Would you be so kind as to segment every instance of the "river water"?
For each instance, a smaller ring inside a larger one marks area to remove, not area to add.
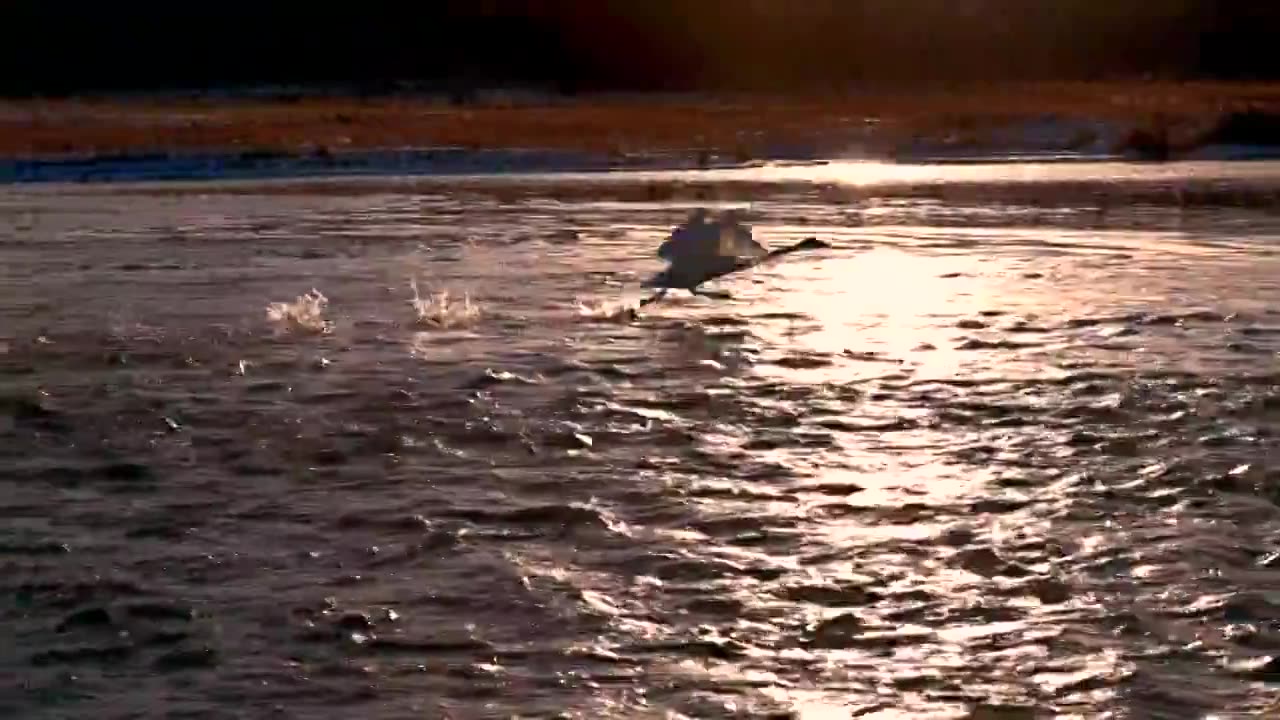
[[[0,190],[0,680],[0,716],[30,718],[1088,718],[1210,718],[1280,713],[1280,472],[1273,464],[1280,446],[1280,163],[898,166],[858,163],[705,171],[46,186]],[[720,281],[730,301],[674,295],[632,317],[614,311],[642,297],[637,282],[660,267],[656,244],[695,206],[744,208],[759,240],[773,246],[815,234],[834,246]]]

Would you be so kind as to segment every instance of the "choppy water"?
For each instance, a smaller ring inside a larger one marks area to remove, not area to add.
[[[785,173],[463,179],[41,188],[0,193],[0,677],[0,714],[7,717],[394,718],[426,717],[1197,718],[1277,711],[1280,643],[1280,408],[1280,166],[1253,163],[1243,176],[1224,166],[1139,166],[1027,183],[1020,167],[943,170],[926,186]],[[696,203],[749,205],[758,237],[773,245],[813,233],[836,246],[723,282],[735,300],[676,299],[627,322],[606,317],[657,264],[656,241]],[[266,309],[316,288],[327,300],[320,334],[270,320]],[[451,324],[418,323],[409,281],[474,303]]]

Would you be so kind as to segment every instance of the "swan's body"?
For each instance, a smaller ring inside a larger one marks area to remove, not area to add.
[[[685,223],[673,230],[670,237],[658,248],[657,255],[669,263],[668,267],[651,278],[645,286],[667,289],[685,289],[698,295],[698,286],[707,281],[750,265],[768,255],[768,250],[752,238],[751,228],[741,223],[736,211],[726,211],[713,221],[708,222],[708,213],[704,208],[693,210]]]

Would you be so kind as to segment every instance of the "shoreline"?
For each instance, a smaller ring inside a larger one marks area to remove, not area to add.
[[[713,171],[789,166],[821,167],[834,164],[865,162],[912,166],[1019,165],[1038,166],[1101,163],[1149,163],[1143,159],[1124,154],[1010,153],[970,153],[892,157],[774,156],[744,160],[679,152],[638,154],[625,158],[557,151],[443,148],[420,148],[399,150],[354,150],[320,156],[301,154],[188,152],[0,161],[0,187],[22,185],[93,184],[393,178],[506,177],[518,180],[520,176]],[[1243,163],[1280,161],[1280,148],[1210,147],[1176,161]]]
[[[69,99],[0,100],[0,184],[116,179],[189,179],[264,176],[616,170],[738,167],[755,162],[863,159],[897,162],[1033,161],[1070,161],[1074,158],[1125,159],[1127,139],[1156,122],[1185,150],[1228,114],[1248,110],[1280,119],[1280,83],[1098,82],[990,86],[927,92],[865,92],[823,96],[693,95],[608,95],[574,98],[496,91],[464,106],[426,95],[365,98],[313,95],[273,98],[216,94],[199,97],[122,96]],[[1278,136],[1264,145],[1280,149]]]

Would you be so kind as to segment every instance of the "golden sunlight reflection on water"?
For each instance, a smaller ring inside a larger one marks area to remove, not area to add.
[[[940,183],[996,182],[1013,184],[1061,181],[1180,181],[1189,178],[1243,180],[1274,177],[1275,169],[1272,162],[1189,161],[1152,164],[1101,161],[1077,162],[896,162],[839,159],[827,161],[788,163],[766,163],[748,166],[687,170],[631,170],[612,172],[529,173],[514,178],[518,182],[555,181],[604,184],[623,182],[667,181],[675,178],[691,182],[746,182],[826,184],[859,187]],[[511,182],[513,177],[504,175],[469,175],[450,178],[450,182],[467,183]]]
[[[952,374],[960,365],[964,356],[948,347],[956,331],[940,326],[939,317],[973,315],[997,306],[1000,298],[1000,279],[992,277],[990,264],[975,259],[923,258],[888,246],[835,258],[801,260],[764,271],[765,280],[754,289],[752,300],[765,305],[770,313],[799,315],[804,319],[760,331],[771,342],[796,343],[813,351],[838,355],[848,352],[853,357],[871,353],[881,357],[857,365],[840,363],[839,376],[848,381],[850,370],[858,377],[877,377],[894,372],[896,363],[910,360],[922,373]],[[780,372],[792,380],[813,381],[822,379],[822,372],[790,371],[770,365],[764,372]]]

